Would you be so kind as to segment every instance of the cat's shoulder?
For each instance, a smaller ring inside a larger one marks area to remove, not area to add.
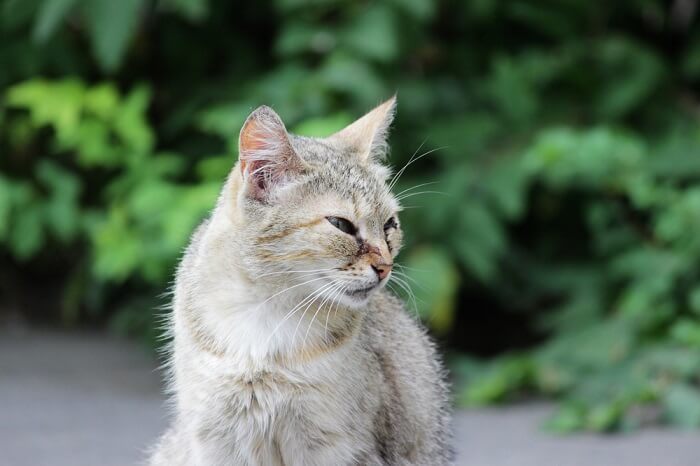
[[[416,339],[422,342],[426,337],[426,331],[418,316],[417,312],[412,313],[407,305],[398,297],[392,293],[386,290],[379,290],[369,302],[365,324],[366,329],[370,332],[381,337],[390,337],[394,339],[410,341]]]

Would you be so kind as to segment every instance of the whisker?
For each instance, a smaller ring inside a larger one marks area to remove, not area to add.
[[[339,299],[338,299],[347,288],[347,285],[343,284],[337,291],[333,297],[333,301],[330,306],[327,313],[326,317],[324,335],[324,337],[327,341],[328,337],[328,326],[330,314],[335,304],[336,312],[334,318],[337,314],[337,309],[339,305]]]
[[[294,346],[296,335],[301,324],[304,318],[306,313],[317,299],[322,296],[323,292],[318,292],[320,293],[317,293],[313,300],[311,300],[305,308],[298,322],[293,335],[292,340],[292,346]],[[336,282],[330,282],[333,286]],[[325,287],[324,290],[329,288]]]
[[[334,312],[334,320],[337,316],[338,310],[340,307],[340,300],[337,300],[336,302],[336,306]],[[341,289],[341,293],[345,293],[348,290],[349,286],[350,285],[346,285]]]
[[[418,192],[415,192],[406,194],[403,196],[395,198],[399,201],[414,196],[424,194],[439,194],[447,196],[450,196],[450,194],[446,192],[438,191],[422,191]]]
[[[420,288],[422,289],[420,290],[426,291],[422,284],[415,279],[409,275],[405,273],[398,270],[393,270],[395,271],[391,272],[397,274],[398,277],[402,277],[404,279],[409,280],[414,284]]]
[[[434,181],[432,182],[428,182],[419,184],[406,189],[396,194],[397,197],[399,197],[403,194],[418,188],[425,186],[439,183],[438,181]]]
[[[416,155],[422,148],[427,141],[429,139],[426,137],[421,143],[411,156],[406,164],[403,168],[393,176],[389,184],[390,188],[391,186],[392,188],[395,183],[395,182],[402,172],[402,171],[413,159]]]
[[[322,269],[300,270],[291,270],[271,272],[262,274],[257,276],[257,278],[260,278],[268,276],[280,274],[301,273],[313,273],[318,272],[331,271],[335,268],[324,268]]]
[[[256,310],[260,308],[263,305],[268,302],[272,299],[281,294],[297,287],[320,280],[326,279],[326,277],[317,277],[317,278],[300,283],[289,287],[281,291],[274,294],[261,303],[256,307]]]
[[[410,286],[410,285],[400,278],[396,276],[392,275],[391,279],[392,278],[398,286],[402,288],[407,294],[409,298],[412,302],[414,309],[417,315],[420,316],[417,307],[417,301],[415,295]]]
[[[394,294],[396,296],[400,298],[403,298],[401,293],[400,293],[393,287],[391,282],[388,282],[387,285]],[[416,320],[420,320],[420,316],[416,307],[414,305],[414,312],[413,310],[414,317]]]
[[[431,272],[427,269],[423,269],[419,268],[411,267],[398,263],[394,263],[394,267],[398,267],[402,269],[413,270],[411,271],[422,272],[424,273]]]
[[[287,320],[295,313],[305,304],[317,294],[321,294],[325,287],[333,284],[331,283],[324,285],[318,289],[313,291],[291,309],[283,318],[273,330],[269,337],[267,343],[268,345],[272,337]]]
[[[426,152],[415,158],[411,158],[407,164],[400,170],[389,185],[389,189],[392,189],[393,187],[398,181],[405,170],[411,165],[422,158],[435,152],[442,149],[444,149],[448,146],[442,146],[437,148],[436,148]]]
[[[318,307],[311,320],[309,324],[303,341],[302,346],[305,346],[310,331],[314,321],[316,317],[321,310],[325,304],[342,284],[341,282],[337,282],[335,288],[328,290],[328,294]]]

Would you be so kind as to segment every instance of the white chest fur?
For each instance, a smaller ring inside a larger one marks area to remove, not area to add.
[[[365,375],[367,366],[373,364],[370,355],[359,350],[357,341],[353,339],[342,346],[305,362],[290,366],[276,364],[244,363],[239,359],[199,352],[179,351],[175,354],[189,355],[175,360],[179,415],[188,417],[193,460],[197,465],[304,465],[353,464],[372,447],[372,419],[358,412],[375,411],[380,401],[375,384]]]

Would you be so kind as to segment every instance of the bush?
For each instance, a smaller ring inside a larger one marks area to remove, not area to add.
[[[700,134],[697,123],[697,87],[700,74],[700,30],[660,0],[624,1],[605,6],[583,1],[472,1],[397,0],[374,2],[280,0],[236,5],[222,0],[114,1],[106,0],[7,0],[0,2],[0,94],[0,238],[5,274],[31,280],[36,270],[60,266],[60,316],[65,323],[95,321],[110,310],[111,321],[119,330],[154,338],[152,297],[164,289],[191,230],[212,206],[222,180],[235,161],[236,134],[249,110],[262,103],[273,104],[294,131],[310,135],[329,134],[398,89],[399,115],[393,138],[392,164],[408,167],[395,187],[409,207],[402,217],[409,239],[399,276],[412,308],[458,349],[461,345],[454,323],[476,311],[465,306],[464,293],[476,293],[510,312],[523,314],[543,340],[526,349],[504,347],[501,355],[485,363],[455,355],[452,364],[458,383],[457,401],[467,405],[500,402],[535,394],[563,399],[562,409],[548,424],[557,431],[628,428],[648,420],[646,406],[662,407],[655,419],[693,428],[700,425],[697,351],[700,343],[700,187]]]

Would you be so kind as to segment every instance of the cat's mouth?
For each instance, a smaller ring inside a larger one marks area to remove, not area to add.
[[[346,294],[355,298],[359,298],[361,299],[367,297],[368,294],[377,287],[378,283],[374,284],[367,287],[351,290],[346,291]]]

